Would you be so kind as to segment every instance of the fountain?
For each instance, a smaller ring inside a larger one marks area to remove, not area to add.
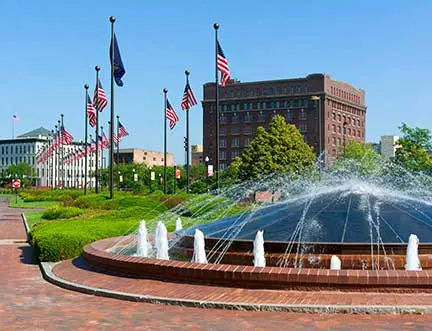
[[[207,263],[206,253],[205,250],[205,246],[204,235],[200,230],[196,229],[195,231],[194,238],[194,252],[192,260],[192,262],[201,263]]]
[[[183,226],[182,228],[182,222],[180,217],[179,216],[176,220],[176,227],[175,231],[179,231],[182,230]]]
[[[336,287],[340,289],[355,289],[366,288],[374,290],[378,287],[406,288],[411,284],[416,288],[428,289],[432,286],[432,277],[410,278],[421,272],[430,272],[432,268],[432,193],[430,177],[407,172],[393,165],[368,174],[361,173],[354,164],[319,171],[303,177],[280,175],[273,175],[230,187],[219,194],[197,197],[159,216],[155,236],[157,259],[172,260],[155,262],[156,268],[152,267],[151,262],[143,261],[144,266],[126,268],[127,260],[119,268],[125,268],[127,273],[186,282],[201,281],[239,286],[273,288],[296,288],[295,284],[308,287]],[[97,244],[103,247],[104,253],[116,254],[116,259],[122,259],[121,255],[137,249],[133,240],[114,248],[122,238],[112,238]],[[196,222],[190,227],[179,231],[181,224],[180,217],[176,221],[176,232],[171,233],[168,242],[167,231],[163,223],[173,220],[173,215],[189,215],[188,222]],[[109,264],[101,262],[105,257],[87,247],[85,256],[89,263],[105,266]],[[252,203],[255,192],[270,192],[273,197],[278,196],[278,201],[274,200],[263,203]],[[421,234],[422,243],[412,233]],[[208,263],[203,266],[188,262]],[[405,270],[418,270],[414,274]],[[264,230],[266,234],[264,252]]]
[[[165,260],[169,260],[168,247],[168,243],[167,230],[163,222],[159,221],[155,233],[156,259],[160,259]]]
[[[408,272],[408,270],[415,271],[422,270],[418,254],[418,248],[419,240],[417,236],[413,234],[411,234],[409,238],[408,243],[405,268]]]
[[[147,238],[147,231],[145,219],[140,222],[138,233],[137,236],[137,243],[136,256],[147,257],[148,255],[149,250]]]
[[[266,266],[264,247],[264,245],[263,230],[258,230],[254,242],[254,247],[253,251],[254,257],[254,266],[257,267],[264,267]]]
[[[330,267],[331,270],[341,270],[341,261],[337,256],[333,255],[331,258],[331,262]]]

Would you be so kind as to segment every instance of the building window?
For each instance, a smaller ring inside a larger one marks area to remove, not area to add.
[[[153,161],[156,161],[156,157],[153,157]]]
[[[219,147],[224,148],[226,147],[226,139],[222,138],[219,140]]]
[[[298,99],[298,107],[302,107],[303,105],[303,100],[302,99]]]
[[[231,142],[231,147],[239,147],[239,138],[233,138]]]
[[[341,126],[338,126],[338,132],[340,135],[341,131]]]
[[[348,128],[348,135],[351,136],[351,128]]]
[[[294,108],[294,100],[290,100],[290,108]]]
[[[252,137],[245,137],[244,142],[244,147],[248,147],[250,144],[252,139],[250,138]]]
[[[306,120],[307,118],[307,112],[302,110],[301,112],[300,110],[300,120]]]
[[[267,107],[266,102],[263,102],[262,105],[262,109],[266,109]]]
[[[228,107],[225,103],[225,106],[224,104],[222,108],[223,110],[224,111],[228,111]]]
[[[235,106],[236,108],[235,104],[232,104],[231,107],[231,111],[235,111]]]
[[[226,163],[220,163],[220,169],[222,170],[226,169]]]
[[[261,103],[259,102],[257,102],[257,109],[261,109]]]
[[[240,128],[238,127],[232,127],[230,131],[232,135],[236,135],[240,134]]]
[[[253,120],[252,113],[251,115],[248,111],[245,116],[245,122],[248,123],[252,122]]]
[[[332,126],[332,132],[335,133],[336,133],[336,127],[334,123]]]
[[[240,111],[240,104],[236,104],[236,110],[239,111]]]
[[[234,113],[232,117],[232,123],[239,123],[239,115],[235,113]]]
[[[294,87],[290,87],[290,93],[294,93]]]
[[[255,95],[254,90],[255,89],[250,89],[249,94],[251,95],[249,96],[254,96]]]
[[[220,160],[226,160],[226,152],[225,151],[221,151],[219,152],[220,158]]]
[[[288,121],[292,121],[293,119],[293,115],[291,111],[288,111],[286,115],[286,117]]]
[[[333,145],[336,145],[336,137],[334,137],[332,138],[333,142]]]
[[[244,134],[247,135],[251,135],[252,133],[252,128],[249,126],[248,126],[244,128]]]
[[[280,108],[280,102],[278,101],[276,101],[276,108]]]
[[[273,95],[274,94],[274,90],[271,86],[269,89],[269,95]]]
[[[225,127],[221,127],[219,131],[219,132],[221,136],[225,136],[226,134],[226,128]]]
[[[267,94],[267,88],[263,88],[263,95],[266,96]]]
[[[237,150],[233,150],[231,153],[231,159],[233,159],[239,156],[239,151]]]
[[[339,113],[337,116],[339,123],[341,120],[341,116]]]
[[[264,122],[265,120],[265,114],[263,112],[259,112],[258,117],[258,122]]]
[[[308,99],[304,99],[303,103],[304,107],[308,108]]]
[[[277,87],[276,92],[277,95],[280,95],[281,93],[281,88],[279,87]]]
[[[307,127],[306,123],[300,123],[300,130],[301,132],[305,132],[307,131]]]
[[[220,123],[225,124],[226,122],[226,117],[222,114],[221,113],[220,119]]]
[[[297,87],[297,93],[301,93],[302,92],[302,88],[301,87]]]
[[[18,154],[18,146],[15,146],[15,154]]]

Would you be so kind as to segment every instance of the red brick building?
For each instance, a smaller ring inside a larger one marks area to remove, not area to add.
[[[287,122],[295,125],[304,136],[305,141],[314,148],[315,152],[327,151],[330,163],[343,149],[344,141],[354,140],[363,142],[365,138],[365,119],[366,113],[365,92],[346,83],[334,80],[329,75],[321,74],[312,74],[302,78],[253,82],[230,81],[226,88],[219,87],[219,102],[220,106],[219,119],[219,152],[221,169],[227,167],[234,158],[242,153],[243,149],[249,145],[259,126],[267,127],[273,117],[278,114],[284,116]],[[203,108],[203,155],[210,158],[210,164],[216,164],[216,124],[215,83],[206,83],[203,87],[204,91]]]

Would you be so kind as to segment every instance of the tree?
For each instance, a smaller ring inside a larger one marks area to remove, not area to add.
[[[398,164],[408,169],[415,171],[432,171],[432,161],[429,153],[432,147],[432,138],[430,130],[416,127],[417,128],[410,128],[404,122],[399,128],[403,136],[398,141],[398,146],[396,150],[395,161]]]
[[[35,171],[33,167],[32,168],[29,164],[22,162],[24,163],[10,165],[6,170],[6,176],[10,178],[11,178],[9,182],[14,178],[17,178],[21,180],[21,185],[23,186],[27,186],[32,184],[32,178],[35,177]]]
[[[374,150],[371,145],[366,143],[353,141],[349,141],[346,145],[345,150],[342,155],[342,160],[355,160],[356,170],[364,174],[372,173],[380,169],[383,159],[383,157]],[[347,167],[347,162],[337,162],[336,166],[343,164]]]
[[[259,127],[255,137],[247,149],[242,154],[238,160],[233,165],[233,172],[237,171],[240,179],[245,179],[256,178],[262,175],[274,173],[289,173],[303,170],[314,164],[316,157],[312,148],[304,142],[303,137],[294,125],[287,124],[283,116],[278,115],[274,117],[270,124],[269,129],[265,130],[263,127]]]

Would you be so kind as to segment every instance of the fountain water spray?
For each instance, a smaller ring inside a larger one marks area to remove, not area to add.
[[[266,265],[265,255],[264,246],[263,230],[258,230],[254,241],[254,247],[253,251],[254,257],[254,266],[257,267],[265,267]]]
[[[155,234],[156,257],[158,259],[167,260],[169,260],[168,249],[168,241],[167,230],[163,222],[159,221],[161,222],[158,222]]]
[[[405,270],[410,271],[418,271],[422,270],[418,254],[418,247],[419,241],[418,237],[414,234],[411,234],[409,237],[407,249],[406,260]]]
[[[331,258],[331,262],[330,269],[333,270],[341,270],[341,261],[338,256],[333,255]]]
[[[192,262],[201,263],[207,263],[207,259],[205,249],[205,245],[204,236],[203,232],[197,229],[195,230],[194,239],[194,253],[192,258]]]
[[[180,217],[178,217],[176,221],[176,231],[182,230],[182,222]]]
[[[148,257],[148,253],[149,249],[147,237],[147,232],[146,223],[144,219],[140,223],[137,236],[137,248],[136,255],[142,257]]]

